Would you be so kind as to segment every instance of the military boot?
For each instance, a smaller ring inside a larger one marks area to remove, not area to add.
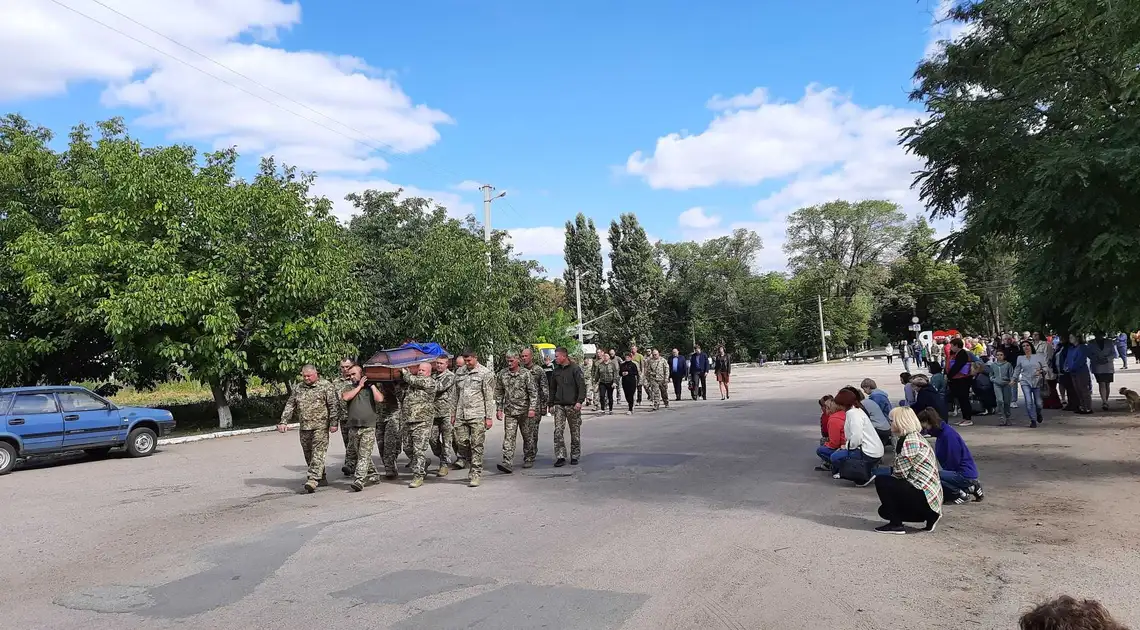
[[[480,476],[471,476],[469,480],[468,486],[473,488],[479,486],[481,482]]]
[[[309,480],[304,484],[303,488],[306,493],[313,493],[317,490],[318,483],[317,481]]]
[[[456,462],[454,466],[455,469],[460,470],[464,469],[467,465],[466,461],[461,458],[456,461]]]
[[[365,486],[361,480],[355,480],[350,484],[350,489],[354,492],[359,492],[363,490]]]
[[[446,477],[449,473],[449,467],[445,464],[441,464],[441,465],[437,472],[437,477]]]
[[[415,476],[409,484],[408,488],[418,488],[422,486],[424,482],[424,478],[421,476]]]

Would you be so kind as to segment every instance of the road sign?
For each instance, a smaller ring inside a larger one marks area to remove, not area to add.
[[[825,330],[824,333],[824,337],[830,337],[831,335],[831,331],[829,330]]]
[[[912,316],[911,320],[912,324],[919,324],[920,320],[920,318],[916,316]]]
[[[915,332],[920,332],[922,328],[920,324],[915,323],[908,327],[909,330]]]

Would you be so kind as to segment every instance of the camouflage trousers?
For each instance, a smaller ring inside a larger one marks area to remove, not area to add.
[[[574,459],[579,458],[581,451],[581,431],[582,419],[580,410],[575,410],[573,406],[554,405],[554,431],[555,459],[566,458],[565,427],[569,423],[571,438],[570,457]]]
[[[354,458],[348,466],[354,470],[355,480],[363,484],[368,478],[376,473],[372,458],[372,453],[376,446],[376,427],[352,427],[346,432],[351,434],[350,441],[353,447]]]
[[[528,418],[524,416],[521,421],[520,433],[522,434],[523,450],[523,461],[533,463],[537,455],[539,435],[539,429],[541,421],[541,417],[536,414],[535,418]]]
[[[345,427],[342,422],[340,433],[345,447],[345,464],[352,467],[357,459],[355,433],[351,427]]]
[[[504,415],[504,433],[502,449],[502,462],[512,468],[515,453],[517,438],[521,433],[524,444],[524,461],[526,457],[527,447],[526,449],[527,442],[526,433],[528,420],[536,420],[528,418],[526,413],[515,415]]]
[[[386,473],[396,473],[396,463],[399,455],[401,438],[398,417],[395,413],[381,419],[376,428],[376,441]]]
[[[412,453],[411,458],[412,476],[420,478],[424,477],[426,470],[426,454],[428,450],[429,437],[431,429],[431,423],[425,422],[410,422],[405,425],[405,431]]]
[[[319,429],[317,430],[303,430],[299,431],[302,450],[308,467],[307,475],[308,481],[317,481],[325,477],[325,463],[329,441],[329,433],[327,429]]]
[[[450,422],[450,418],[442,417],[436,417],[432,423],[429,438],[430,447],[432,451],[440,460],[442,465],[449,465],[453,463],[455,458],[453,428]]]
[[[644,387],[653,410],[657,410],[660,406],[660,389],[656,381],[646,380],[644,383]]]
[[[486,426],[483,418],[472,420],[458,420],[454,427],[458,450],[457,454],[460,459],[468,461],[471,477],[479,477],[483,471],[483,457]]]
[[[667,409],[669,406],[669,380],[658,382],[658,386],[661,400],[664,402],[664,405]]]

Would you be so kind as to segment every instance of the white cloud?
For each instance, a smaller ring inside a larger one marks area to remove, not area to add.
[[[451,187],[455,190],[471,192],[480,190],[483,184],[473,180],[465,180]]]
[[[73,82],[94,81],[107,84],[102,99],[106,106],[132,108],[143,112],[138,124],[167,130],[173,140],[208,143],[216,147],[236,145],[242,153],[275,154],[285,162],[306,170],[361,174],[386,168],[381,152],[407,153],[422,150],[440,140],[436,126],[452,122],[447,114],[413,102],[396,83],[355,57],[308,51],[291,51],[268,45],[278,31],[300,22],[300,4],[278,0],[170,0],[159,3],[140,0],[119,0],[115,9],[289,98],[281,96],[193,54],[100,6],[83,2],[79,10],[231,84],[227,84],[56,5],[36,0],[0,0],[0,55],[8,61],[0,83],[0,99],[26,99],[61,93]]]
[[[962,0],[938,0],[938,4],[934,14],[930,30],[930,37],[923,55],[928,57],[936,56],[942,49],[945,42],[955,40],[974,29],[974,25],[950,20],[949,15],[951,9],[962,3]]]
[[[454,192],[425,190],[413,186],[401,185],[383,179],[365,180],[331,176],[322,177],[318,176],[311,191],[311,195],[327,197],[333,203],[335,216],[346,223],[354,214],[354,209],[351,203],[343,199],[347,194],[372,189],[383,191],[394,191],[402,188],[404,196],[410,196],[427,198],[446,208],[449,216],[461,219],[475,212],[475,206]]]
[[[626,172],[643,177],[652,188],[682,190],[723,184],[752,185],[835,167],[849,161],[862,159],[870,151],[879,151],[885,144],[896,145],[898,128],[913,122],[915,112],[889,107],[862,108],[836,89],[810,85],[799,102],[772,102],[762,92],[720,101],[755,104],[752,108],[734,110],[718,115],[704,132],[694,135],[671,134],[658,139],[653,155],[648,157],[638,150],[627,159]]]
[[[693,207],[681,213],[678,218],[678,224],[683,230],[687,229],[692,230],[706,230],[719,226],[721,219],[719,216],[707,214],[705,210],[701,207]]]
[[[732,110],[757,107],[768,102],[768,93],[766,89],[762,87],[757,87],[750,93],[746,95],[736,95],[726,99],[722,95],[718,94],[711,98],[706,105],[709,109],[716,111],[725,110]]]
[[[565,232],[564,227],[542,226],[540,227],[512,228],[507,230],[517,255],[524,258],[532,258],[542,256],[562,256],[564,251]]]

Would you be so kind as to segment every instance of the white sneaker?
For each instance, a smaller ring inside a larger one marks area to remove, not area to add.
[[[626,410],[625,415],[632,415],[632,412],[631,411],[627,411]]]
[[[1010,407],[1015,409],[1019,407],[1018,406],[1017,402],[1012,402]]]

